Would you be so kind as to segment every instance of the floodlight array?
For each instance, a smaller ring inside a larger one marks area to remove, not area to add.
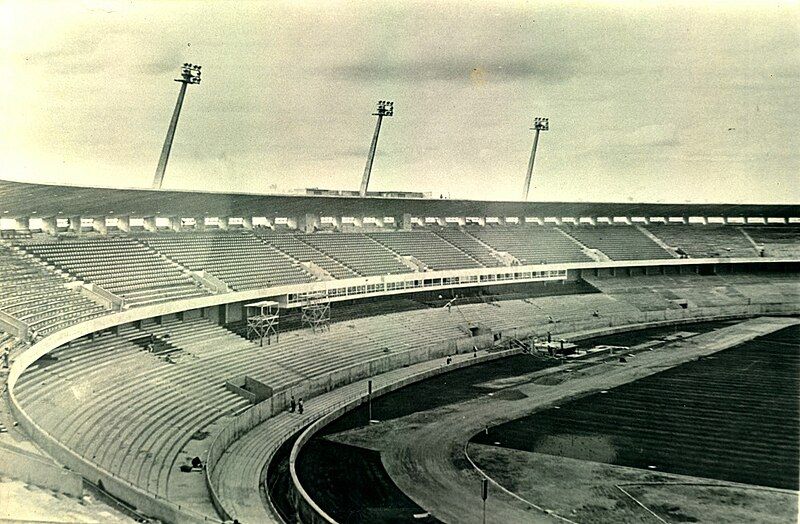
[[[181,70],[181,74],[182,78],[177,80],[183,82],[190,84],[199,84],[201,80],[201,66],[199,65],[188,63],[184,63]]]
[[[393,116],[393,101],[379,100],[377,107],[377,113],[374,115],[387,116]]]

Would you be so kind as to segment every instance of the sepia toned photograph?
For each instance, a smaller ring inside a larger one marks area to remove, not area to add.
[[[0,524],[684,524],[799,524],[800,483],[800,2],[794,0],[0,0]]]

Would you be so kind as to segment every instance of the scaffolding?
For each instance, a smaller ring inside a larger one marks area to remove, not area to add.
[[[320,292],[307,295],[305,304],[301,308],[301,322],[304,327],[310,327],[314,333],[330,330],[330,300],[326,293]]]
[[[248,340],[253,340],[258,339],[259,345],[263,347],[265,337],[268,345],[271,344],[271,339],[273,335],[278,343],[279,337],[278,329],[279,321],[279,303],[274,301],[262,301],[256,303],[246,304],[247,318],[247,336]]]

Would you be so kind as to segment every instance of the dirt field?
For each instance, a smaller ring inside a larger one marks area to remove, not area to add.
[[[797,490],[800,464],[800,327],[792,327],[695,361],[684,364],[648,377],[492,428],[490,435],[478,434],[475,442],[549,454],[714,479],[786,489]]]
[[[650,523],[659,524],[659,520],[629,497],[625,491],[668,523],[740,524],[744,523],[787,524],[796,522],[798,496],[791,491],[755,488],[744,485],[720,482],[718,486],[709,486],[709,480],[692,477],[652,472],[646,469],[632,468],[479,444],[469,444],[469,456],[485,471],[502,485],[528,500],[540,502],[557,513],[582,524],[599,523]]]
[[[525,380],[505,383],[504,379],[488,379],[469,401],[451,386],[432,395],[439,400],[434,402],[422,395],[416,412],[407,405],[394,413],[398,418],[383,417],[381,423],[352,429],[339,426],[342,432],[326,438],[380,452],[381,462],[392,481],[417,505],[430,511],[434,517],[444,522],[473,523],[481,522],[480,493],[481,476],[471,465],[464,454],[466,441],[486,426],[500,424],[601,389],[610,389],[698,358],[792,324],[790,319],[755,319],[687,341],[681,341],[639,354],[623,365],[613,361],[586,366],[573,366],[571,373],[565,369],[548,369],[523,373]],[[490,504],[486,522],[506,524],[520,522],[571,522],[571,511],[581,511],[585,522],[659,522],[676,522],[685,517],[688,522],[698,507],[687,503],[676,506],[662,500],[679,493],[653,490],[631,494],[644,497],[666,515],[658,518],[616,487],[615,482],[582,491],[576,479],[583,473],[554,468],[565,475],[563,485],[553,482],[556,489],[533,501],[514,496],[493,485],[490,489]],[[541,457],[548,456],[522,451],[488,447],[488,453],[497,461],[508,463],[507,454],[522,454]],[[740,513],[731,514],[743,516],[759,513],[760,501],[751,497]],[[583,461],[574,461],[595,468],[613,468],[636,471],[648,478],[648,471]],[[550,386],[537,382],[544,376],[552,376],[554,372],[565,375]],[[508,482],[511,489],[524,483],[498,472],[500,483]],[[630,478],[623,475],[618,482],[642,482],[639,477]],[[535,485],[550,485],[551,481],[543,482],[533,479]],[[769,507],[774,503],[767,498],[762,505]],[[615,509],[614,518],[609,518],[608,509]],[[780,523],[782,514],[771,513]],[[553,460],[567,461],[571,459],[548,457]],[[728,500],[739,500],[742,496],[736,495]],[[581,500],[589,501],[582,510]],[[455,402],[447,402],[452,394]],[[636,485],[630,489],[646,489]]]

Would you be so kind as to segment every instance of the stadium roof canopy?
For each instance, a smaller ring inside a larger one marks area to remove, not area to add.
[[[40,184],[0,180],[0,216],[9,218],[45,216],[93,216],[126,215],[146,217],[155,216],[282,217],[297,216],[308,213],[324,216],[399,216],[407,212],[413,216],[458,217],[504,216],[533,217],[666,216],[778,217],[783,218],[800,216],[800,205],[684,204],[490,201],[329,196],[303,196],[164,190],[97,188]]]

